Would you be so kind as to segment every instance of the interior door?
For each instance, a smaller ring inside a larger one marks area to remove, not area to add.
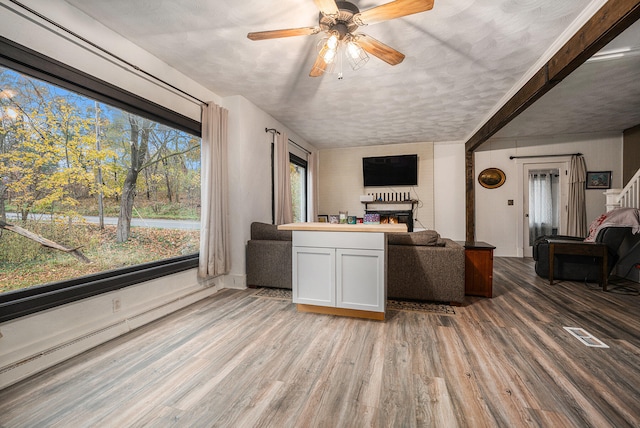
[[[564,234],[566,230],[568,202],[568,176],[569,162],[547,162],[545,163],[527,163],[523,165],[523,214],[524,219],[523,224],[523,253],[524,257],[532,257],[533,253],[533,249],[532,245],[534,239],[530,238],[531,232],[529,219],[531,215],[535,212],[536,206],[540,202],[536,200],[537,193],[530,194],[529,187],[529,178],[530,174],[557,174],[557,183],[552,196],[553,209],[557,214],[557,234]]]

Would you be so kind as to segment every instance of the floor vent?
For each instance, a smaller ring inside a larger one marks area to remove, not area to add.
[[[605,343],[595,337],[584,329],[576,327],[562,327],[567,331],[585,345],[590,347],[605,348],[610,348]]]

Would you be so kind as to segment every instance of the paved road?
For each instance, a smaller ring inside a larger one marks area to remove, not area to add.
[[[133,227],[144,227],[168,229],[195,230],[200,230],[200,221],[182,220],[154,219],[147,219],[133,218],[131,225]],[[41,220],[50,220],[50,214],[30,214],[30,218]],[[105,225],[117,225],[117,217],[105,217],[104,220]],[[99,220],[98,216],[85,216],[84,219],[89,223],[99,224]],[[7,219],[17,219],[18,215],[14,213],[7,213]]]

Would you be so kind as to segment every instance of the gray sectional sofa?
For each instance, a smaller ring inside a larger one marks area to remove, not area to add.
[[[465,290],[465,251],[463,246],[449,239],[442,239],[434,230],[388,234],[387,298],[398,299],[446,302],[456,304],[463,303]],[[254,222],[251,226],[251,239],[247,242],[246,255],[247,283],[250,286],[260,286],[291,289],[292,253],[291,231],[277,231],[277,226]]]
[[[247,243],[246,254],[247,285],[291,289],[292,285],[292,232],[278,230],[276,225],[255,222],[251,224],[250,239]]]
[[[465,250],[463,246],[449,239],[442,239],[436,231],[428,230],[426,231],[388,234],[387,298],[414,300],[447,302],[460,305],[464,300],[465,290]]]

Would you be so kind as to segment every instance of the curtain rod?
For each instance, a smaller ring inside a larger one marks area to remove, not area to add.
[[[533,158],[550,157],[571,156],[582,156],[582,153],[572,153],[568,154],[561,154],[543,155],[539,155],[519,156],[511,156],[508,158],[512,160],[515,159]]]
[[[288,141],[303,151],[308,154],[311,154],[312,152],[293,141],[294,140],[288,139]],[[265,132],[271,132],[271,133],[280,135],[281,133],[274,128],[265,128]]]
[[[288,141],[303,151],[308,154],[311,154],[311,152],[290,139],[288,139]]]
[[[202,104],[208,104],[208,103],[162,79],[144,70],[134,64],[115,54],[102,47],[58,23],[29,7],[15,0],[9,0],[10,2],[36,16],[63,31],[67,33],[111,57],[123,63],[150,78],[165,85],[178,92]]]

